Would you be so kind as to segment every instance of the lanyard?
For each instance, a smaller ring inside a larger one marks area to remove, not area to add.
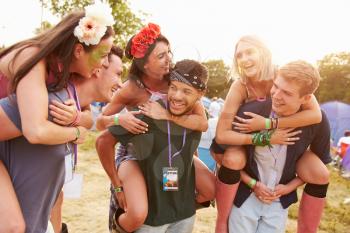
[[[80,111],[81,111],[81,108],[77,93],[76,89],[74,85],[75,84],[73,84],[69,82],[67,88],[67,90],[69,98],[73,98],[75,100],[77,109]],[[77,145],[75,144],[73,144],[74,160],[74,170],[77,163]],[[60,96],[55,93],[53,93],[63,104],[64,102]],[[73,93],[71,93],[70,86],[73,90]],[[68,147],[68,142],[67,145]]]
[[[171,130],[169,121],[167,119],[167,125],[168,143],[168,157],[169,167],[172,167],[172,159],[179,155],[182,151],[184,147],[186,140],[186,129],[184,128],[183,136],[182,145],[181,149],[173,154],[172,155],[171,144]],[[166,101],[165,103],[167,111],[168,109],[168,105]]]
[[[168,137],[168,155],[169,167],[172,167],[172,159],[179,155],[182,151],[184,147],[186,140],[186,129],[184,129],[183,138],[182,146],[181,149],[173,154],[172,155],[171,144],[171,139],[170,132],[171,134],[170,125],[169,121],[167,121]]]
[[[79,111],[81,111],[80,101],[79,100],[76,89],[74,85],[75,84],[73,84],[69,82],[68,84],[69,84],[67,89],[68,91],[69,97],[74,99],[76,103],[76,106]],[[73,144],[74,156],[74,170],[77,163],[77,152],[78,154],[77,148],[77,144]],[[73,96],[69,88],[69,85],[73,90]]]

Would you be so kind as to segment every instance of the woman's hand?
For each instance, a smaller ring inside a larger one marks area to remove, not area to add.
[[[75,101],[73,99],[69,99],[62,103],[58,102],[57,100],[53,100],[49,106],[50,112],[50,113],[53,117],[53,121],[58,124],[60,125],[67,126],[71,124],[76,120],[78,113],[79,110],[77,109]]]
[[[242,133],[247,133],[251,132],[265,129],[265,117],[259,115],[251,112],[244,112],[245,115],[251,117],[251,119],[245,119],[238,116],[235,116],[235,120],[236,119],[240,122],[233,122],[232,124],[235,126],[234,129],[238,130]]]
[[[273,191],[272,191],[264,184],[259,181],[258,180],[256,184],[253,189],[253,190],[257,198],[262,202],[266,204],[271,204],[272,202],[273,201],[278,198]]]
[[[124,128],[130,132],[134,134],[138,134],[145,133],[147,130],[148,132],[148,126],[146,123],[135,117],[135,115],[141,114],[141,111],[128,111],[128,112],[120,114],[119,117],[119,124]]]
[[[127,205],[124,192],[123,191],[121,192],[115,192],[115,196],[118,202],[118,206],[124,210],[125,211],[127,211]]]
[[[270,143],[271,144],[275,144],[292,145],[296,143],[294,142],[300,139],[300,137],[294,137],[302,132],[301,130],[296,131],[292,131],[296,128],[288,128],[284,129],[276,129],[271,136]]]
[[[294,190],[290,190],[288,186],[289,185],[279,184],[275,187],[274,194],[279,197],[287,194],[293,191]]]
[[[161,106],[158,102],[152,101],[148,101],[148,102],[140,106],[139,107],[139,108],[143,114],[153,119],[160,120],[169,120],[169,114],[167,110]]]

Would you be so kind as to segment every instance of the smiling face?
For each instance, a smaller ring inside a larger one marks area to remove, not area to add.
[[[78,44],[76,46],[75,56],[74,63],[73,63],[75,68],[74,71],[79,74],[83,77],[88,78],[90,78],[93,73],[98,69],[102,68],[102,66],[108,66],[108,55],[110,51],[113,44],[113,37],[110,37],[103,40],[95,47],[90,51],[88,51],[88,52],[83,49],[82,45]]]
[[[150,54],[147,59],[147,61],[144,66],[145,74],[149,77],[162,79],[165,74],[169,73],[170,66],[172,57],[169,45],[162,41],[158,41],[160,42],[157,42],[153,50]]]
[[[104,67],[95,75],[99,76],[99,80],[96,85],[99,93],[103,97],[103,101],[101,100],[99,101],[104,102],[110,102],[112,96],[115,91],[120,88],[122,84],[121,79],[122,72],[123,70],[122,61],[118,56],[114,54],[110,56],[109,66],[108,67]]]
[[[237,46],[236,50],[235,55],[236,62],[241,72],[240,73],[250,79],[257,79],[259,75],[260,71],[260,54],[257,48],[251,44],[243,41],[241,41]]]
[[[191,86],[182,82],[176,81],[171,81],[168,92],[168,94],[169,110],[172,115],[178,116],[183,115],[192,110],[196,102],[202,97],[203,93]]]
[[[271,90],[272,106],[272,110],[279,116],[283,117],[292,115],[300,109],[301,105],[306,103],[311,99],[311,94],[307,94],[301,97],[300,92],[301,88],[296,82],[292,81],[288,81],[279,74],[274,81]]]

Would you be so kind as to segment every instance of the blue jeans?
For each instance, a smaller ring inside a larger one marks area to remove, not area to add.
[[[155,226],[143,225],[137,230],[136,229],[135,233],[190,233],[194,230],[193,229],[195,221],[195,215],[194,215],[190,217],[176,222],[159,226]]]
[[[246,201],[242,205],[240,208],[233,206],[231,213],[229,217],[229,232],[240,233],[285,233],[285,227],[288,215],[288,209],[284,209],[279,201],[275,201],[270,204],[264,204],[252,193]]]

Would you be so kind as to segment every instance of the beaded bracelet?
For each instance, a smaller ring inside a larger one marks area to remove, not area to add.
[[[255,133],[253,133],[252,138],[252,144],[256,146],[271,146],[270,142],[271,138],[271,136],[273,132],[271,129],[270,131],[266,131]]]
[[[117,186],[119,187],[114,187],[113,190],[116,194],[117,193],[123,192],[123,187],[121,186]]]

